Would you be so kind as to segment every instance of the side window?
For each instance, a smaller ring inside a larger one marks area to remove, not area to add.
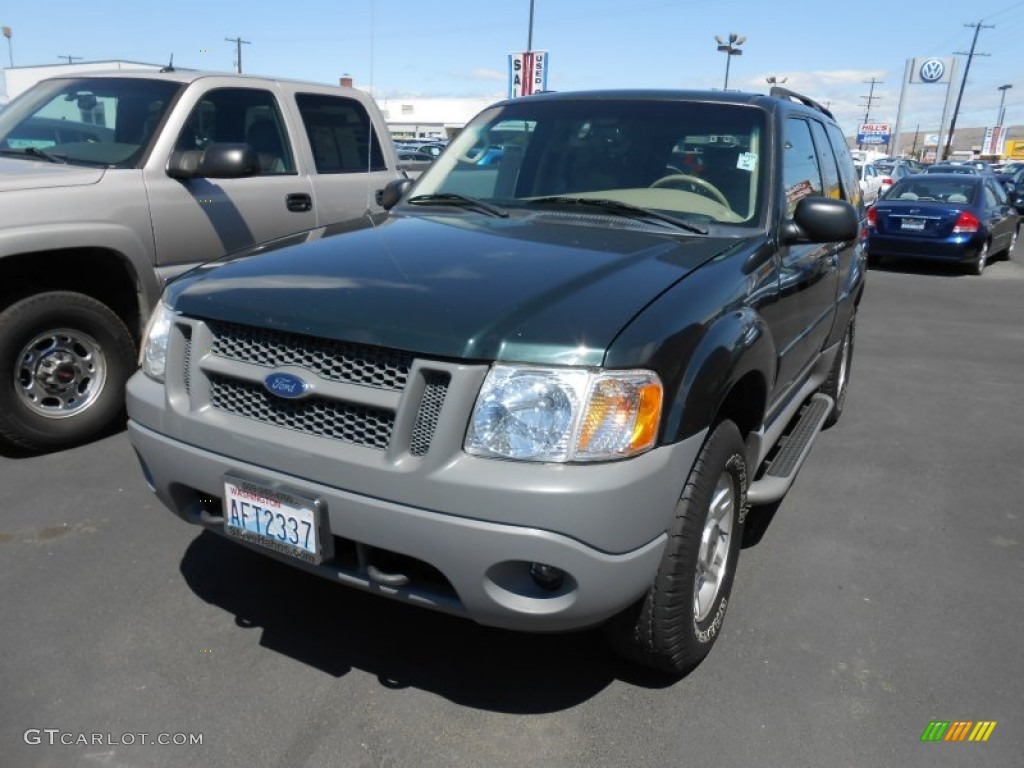
[[[811,135],[810,127],[806,119],[790,118],[786,120],[784,136],[783,181],[787,204],[787,214],[791,217],[799,200],[807,196],[822,195],[823,186],[815,148]]]
[[[1003,186],[1000,182],[996,182],[986,178],[985,182],[987,191],[996,199],[991,203],[995,206],[1009,204],[1009,198]]]
[[[176,145],[177,149],[202,149],[214,142],[246,143],[253,147],[259,155],[262,174],[295,174],[294,156],[279,108],[273,94],[265,90],[245,88],[221,88],[211,90],[194,108],[179,137]]]
[[[335,173],[353,173],[386,170],[380,138],[373,129],[369,116],[362,104],[353,99],[319,94],[299,93],[295,97],[311,146],[317,172],[322,174]]]
[[[840,188],[839,170],[836,158],[823,125],[815,120],[810,120],[810,124],[816,148],[819,166],[822,172],[825,196],[835,199],[843,198]]]
[[[862,194],[847,142],[840,129],[834,123],[826,126],[838,168],[843,190],[842,197],[855,205],[860,205]],[[867,164],[868,175],[875,177],[876,173],[873,166]]]

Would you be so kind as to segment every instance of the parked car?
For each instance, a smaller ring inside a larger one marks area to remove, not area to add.
[[[1012,203],[1020,214],[1024,215],[1024,164],[1016,165],[1016,169],[1008,173],[1002,173],[996,175],[1002,183]]]
[[[0,443],[35,451],[52,450],[87,441],[124,422],[124,383],[136,367],[138,345],[145,323],[167,279],[195,265],[256,242],[363,215],[372,192],[400,175],[389,140],[386,122],[374,99],[355,89],[220,73],[121,70],[45,79],[21,94],[0,114],[0,187],[4,191],[0,215]]]
[[[896,183],[885,197],[868,210],[868,257],[873,263],[884,257],[894,257],[964,263],[977,275],[982,274],[990,256],[1010,252],[1016,243],[1019,216],[1000,184],[989,175],[964,173],[926,173],[906,178]]]
[[[994,175],[990,169],[980,167],[973,163],[955,163],[948,162],[944,163],[939,163],[926,167],[924,173],[931,174],[935,173],[940,174],[947,174],[951,173],[958,174],[983,175]]]
[[[415,183],[405,178],[385,185],[378,200],[390,213],[384,222],[356,221],[339,235],[316,230],[304,244],[215,261],[171,283],[152,319],[139,372],[129,384],[130,434],[149,486],[174,515],[339,584],[511,630],[556,632],[604,625],[613,648],[635,662],[678,676],[698,665],[722,633],[748,507],[781,501],[817,438],[842,412],[854,349],[855,315],[864,290],[863,207],[845,137],[829,111],[806,97],[775,87],[769,94],[641,90],[543,94],[496,103],[477,116]],[[670,168],[674,146],[690,141],[709,148],[700,178]],[[480,166],[478,148],[504,145],[500,163]]]
[[[873,164],[881,178],[879,197],[885,197],[888,192],[894,183],[916,172],[904,161],[880,162]]]
[[[877,200],[881,194],[883,180],[883,176],[875,165],[868,163],[859,163],[855,162],[854,166],[857,173],[863,198],[865,204],[870,204]]]

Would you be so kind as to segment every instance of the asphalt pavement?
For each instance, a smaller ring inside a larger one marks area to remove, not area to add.
[[[396,766],[999,766],[1024,766],[1024,519],[1019,490],[1024,441],[1024,246],[1011,261],[995,262],[981,278],[957,270],[899,264],[871,270],[858,322],[851,384],[843,419],[821,437],[786,500],[752,518],[722,636],[708,659],[684,680],[669,684],[617,661],[606,652],[597,631],[544,637],[503,632],[363,595],[271,561],[176,520],[146,490],[124,431],[89,446],[43,456],[0,455],[0,766]],[[921,742],[931,721],[995,721],[988,742]]]

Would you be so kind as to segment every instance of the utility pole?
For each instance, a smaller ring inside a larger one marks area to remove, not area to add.
[[[225,38],[226,41],[236,43],[236,70],[238,74],[242,74],[242,50],[241,46],[244,44],[252,44],[248,41],[243,40],[239,37],[234,38]]]
[[[63,59],[67,59],[68,64],[72,64],[74,60],[75,61],[83,59],[82,57],[67,55],[58,55],[57,58]]]
[[[875,85],[883,83],[885,81],[877,81],[874,77],[869,81],[861,81],[866,83],[870,83],[870,88],[869,95],[865,97],[863,95],[861,98],[866,99],[866,109],[863,121],[866,125],[869,121],[870,111],[873,105],[873,101],[877,98],[873,96]],[[863,149],[862,143],[857,149]]]
[[[975,27],[971,48],[969,52],[953,52],[957,55],[967,55],[967,61],[950,124],[945,147],[940,160],[946,160],[949,156],[956,123],[971,63],[974,56],[986,56],[991,55],[986,53],[977,53],[975,49],[981,28],[993,28],[995,25],[985,25],[980,21],[974,24],[965,24],[966,27]]]

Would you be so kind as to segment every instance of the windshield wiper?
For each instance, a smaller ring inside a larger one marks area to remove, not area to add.
[[[690,223],[682,219],[650,209],[611,199],[591,198],[568,196],[550,196],[525,200],[528,205],[576,205],[594,207],[610,213],[619,214],[631,218],[653,220],[690,232],[703,235],[708,234],[708,230]]]
[[[422,194],[411,197],[405,202],[415,205],[435,205],[460,207],[485,213],[492,216],[505,218],[509,217],[509,212],[499,207],[478,199],[454,193],[436,193],[434,194]]]
[[[44,159],[52,163],[67,164],[66,157],[47,152],[39,148],[30,146],[22,149],[0,149],[0,154],[34,157]]]

